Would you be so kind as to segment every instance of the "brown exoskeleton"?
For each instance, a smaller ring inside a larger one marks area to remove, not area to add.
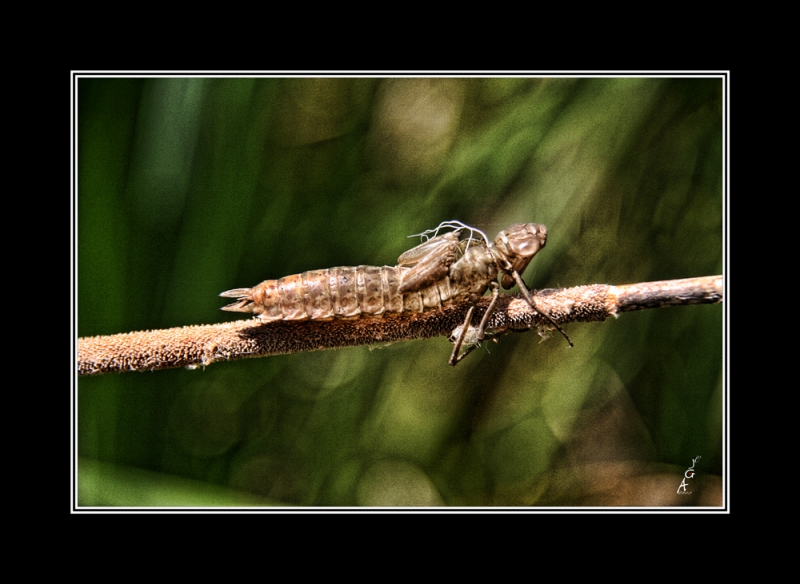
[[[433,232],[433,237],[401,255],[396,266],[372,266],[340,267],[310,271],[273,280],[267,280],[252,288],[241,288],[223,292],[220,296],[237,300],[221,309],[253,314],[264,321],[351,318],[406,312],[422,312],[465,301],[472,302],[463,326],[459,327],[452,338],[454,346],[449,363],[454,366],[485,339],[489,320],[495,308],[499,294],[497,280],[500,275],[503,287],[507,289],[517,284],[528,303],[536,310],[536,305],[520,276],[534,256],[546,244],[547,230],[543,225],[531,223],[513,225],[500,233],[491,243],[483,232],[457,221],[447,221],[435,229],[419,235],[426,237]],[[491,286],[493,298],[477,329],[471,325],[476,303]],[[545,313],[537,311],[546,318],[572,343],[555,322]],[[462,231],[470,231],[470,236],[464,240],[459,239]],[[460,349],[466,338],[467,349],[459,355]],[[454,230],[438,236],[439,231],[446,228]]]

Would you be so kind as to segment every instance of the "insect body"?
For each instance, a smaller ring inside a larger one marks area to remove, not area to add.
[[[500,274],[504,289],[518,284],[529,302],[536,308],[520,276],[534,256],[546,244],[547,230],[543,225],[531,223],[514,225],[499,233],[492,244],[481,231],[455,221],[443,223],[433,231],[433,237],[401,255],[396,266],[372,266],[340,267],[310,271],[273,280],[267,280],[251,288],[240,288],[223,292],[220,296],[237,300],[221,310],[251,313],[264,321],[351,318],[433,310],[452,304],[468,301],[474,304],[491,286],[494,299],[477,330],[475,343],[468,341],[469,349],[461,356],[456,355],[470,326],[474,305],[461,329],[450,361],[453,365],[482,340],[497,298],[497,279]],[[469,231],[470,237],[460,240],[462,231]],[[453,228],[450,232],[438,235],[443,228]]]

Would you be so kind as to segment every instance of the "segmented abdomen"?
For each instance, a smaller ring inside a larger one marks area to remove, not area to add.
[[[398,293],[403,276],[410,268],[396,267],[357,266],[353,267],[340,267],[310,271],[273,280],[267,280],[252,288],[235,289],[222,293],[223,297],[239,299],[222,310],[252,313],[267,321],[284,320],[326,320],[334,318],[356,318],[362,316],[380,316],[387,313],[416,312],[432,309],[463,299],[464,294],[451,285],[450,279],[446,277],[428,286],[412,292]]]

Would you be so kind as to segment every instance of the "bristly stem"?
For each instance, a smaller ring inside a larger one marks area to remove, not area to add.
[[[78,372],[80,376],[127,371],[148,371],[181,367],[197,368],[221,361],[403,341],[441,336],[449,337],[455,328],[462,324],[471,304],[463,303],[435,311],[343,320],[319,321],[280,321],[261,324],[257,319],[83,338],[78,339]],[[596,285],[534,291],[532,295],[537,307],[547,312],[549,319],[545,318],[519,295],[501,295],[488,327],[495,334],[552,326],[550,319],[559,325],[574,322],[601,321],[624,312],[670,306],[720,303],[723,299],[722,275],[705,277],[633,284],[620,286]],[[491,300],[489,296],[478,301],[477,309],[483,313]],[[442,363],[446,365],[446,351]]]

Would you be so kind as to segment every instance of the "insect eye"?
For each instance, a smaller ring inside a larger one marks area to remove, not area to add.
[[[539,240],[533,237],[526,237],[517,239],[510,243],[509,250],[515,255],[527,257],[531,257],[538,252],[541,246]]]

